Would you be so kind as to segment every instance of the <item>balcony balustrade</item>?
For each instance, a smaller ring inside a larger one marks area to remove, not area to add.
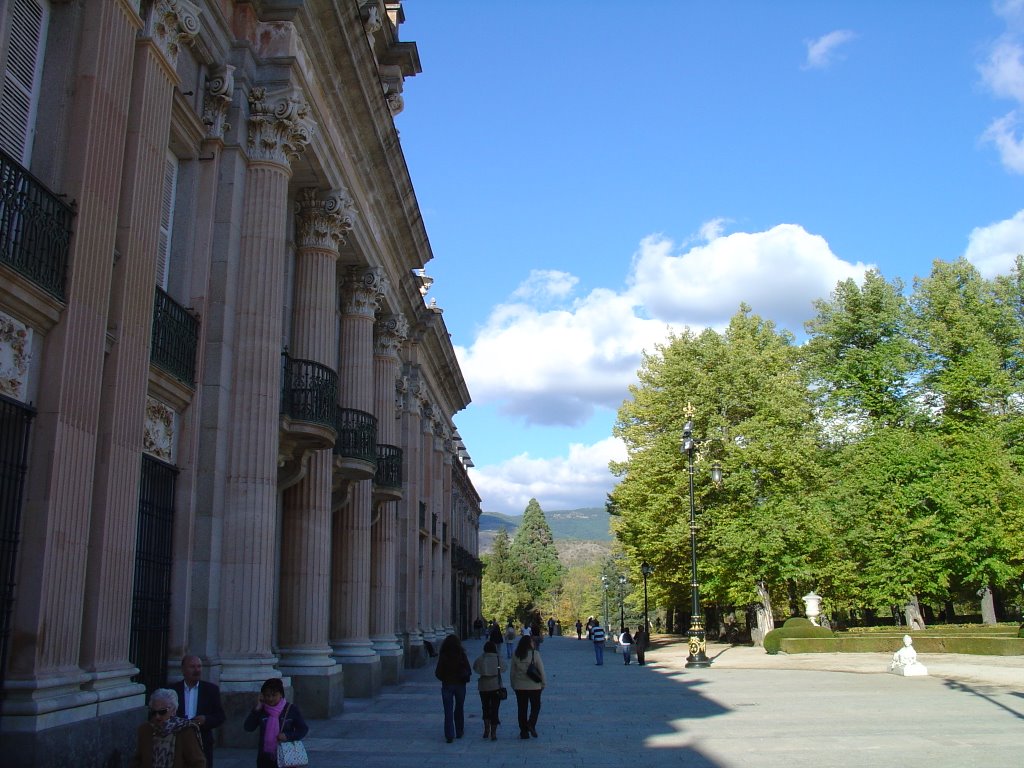
[[[155,297],[151,349],[151,359],[152,363],[189,386],[195,386],[195,365],[198,342],[199,320],[187,310],[176,302],[164,291],[157,286]]]
[[[9,266],[41,289],[61,302],[65,301],[65,284],[71,235],[71,222],[75,214],[72,207],[63,202],[10,156],[0,150],[0,262]]]
[[[379,444],[377,450],[376,472],[374,478],[374,499],[380,501],[398,500],[402,498],[402,463],[403,453],[401,447]]]
[[[282,356],[281,415],[281,431],[279,445],[279,457],[278,486],[283,489],[298,481],[305,471],[304,456],[308,453],[333,447],[335,443],[336,431],[337,374],[325,365],[309,360],[293,358],[285,352]]]

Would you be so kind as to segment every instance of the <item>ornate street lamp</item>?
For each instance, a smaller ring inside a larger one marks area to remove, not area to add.
[[[609,584],[607,575],[601,575],[602,586],[604,591],[604,615],[605,621],[604,625],[606,629],[610,631],[610,626],[608,604],[608,596]]]
[[[649,631],[648,604],[647,579],[653,573],[653,569],[646,561],[641,564],[641,572],[643,577],[644,593],[644,625],[643,630],[646,635]]]
[[[688,404],[686,414],[688,419],[683,428],[682,443],[682,452],[686,454],[688,460],[689,510],[691,565],[691,619],[688,634],[689,655],[685,664],[686,668],[705,668],[711,666],[711,661],[706,655],[706,636],[700,600],[697,567],[696,527],[694,493],[694,456],[698,442],[693,436],[693,407]],[[716,485],[721,482],[722,474],[721,468],[717,463],[712,466],[712,478]]]
[[[625,631],[624,616],[624,591],[627,581],[625,575],[620,575],[618,580],[619,584],[620,615],[620,633]]]

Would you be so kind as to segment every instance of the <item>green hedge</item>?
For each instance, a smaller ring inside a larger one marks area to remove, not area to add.
[[[915,631],[912,635],[914,648],[920,653],[949,653],[1002,656],[1024,655],[1024,638],[1007,637],[927,636]],[[831,637],[806,637],[788,636],[780,638],[779,649],[786,653],[834,653],[838,652],[857,653],[871,652],[894,653],[902,646],[902,634],[898,637],[880,636],[856,636],[842,635]],[[768,649],[768,637],[765,641],[766,652],[774,653]]]
[[[929,625],[923,630],[912,630],[913,637],[921,635],[933,636],[938,635],[963,635],[967,636],[990,635],[996,635],[1010,637],[1018,636],[1019,626],[1015,623],[1011,624],[1004,623],[991,625],[979,624],[953,624],[949,625],[941,624]],[[899,627],[887,626],[883,627],[852,627],[843,634],[855,635],[876,636],[882,635],[902,637],[909,630]]]
[[[785,650],[783,643],[791,639],[817,639],[834,638],[833,633],[829,630],[815,625],[806,618],[795,617],[787,620],[782,627],[771,631],[765,636],[763,644],[766,653],[775,655],[780,650]]]

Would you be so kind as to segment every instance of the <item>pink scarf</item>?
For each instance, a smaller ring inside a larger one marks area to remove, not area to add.
[[[286,700],[282,697],[274,707],[263,703],[263,709],[268,715],[264,733],[263,744],[263,751],[276,755],[279,734],[281,725],[280,716],[287,704]]]

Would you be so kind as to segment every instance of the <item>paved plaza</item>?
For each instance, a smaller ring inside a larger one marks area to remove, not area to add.
[[[606,652],[604,666],[596,666],[591,643],[567,637],[546,638],[541,648],[548,677],[535,739],[519,740],[513,694],[502,706],[498,742],[484,741],[475,678],[466,697],[466,737],[448,745],[443,738],[440,684],[433,678],[433,666],[407,671],[403,684],[387,688],[376,700],[346,701],[344,714],[330,721],[313,721],[306,742],[313,768],[427,768],[434,766],[485,768],[520,766],[564,768],[692,766],[696,768],[790,768],[800,766],[935,768],[974,766],[1007,768],[1024,766],[1024,658],[920,655],[931,675],[907,679],[886,673],[886,654],[820,654],[767,656],[761,649],[710,645],[711,669],[684,669],[686,646],[680,642],[667,643],[648,653],[647,666],[624,665],[620,656]],[[255,763],[255,750],[218,749],[217,768],[251,768]],[[482,642],[466,642],[471,661],[480,652]]]

